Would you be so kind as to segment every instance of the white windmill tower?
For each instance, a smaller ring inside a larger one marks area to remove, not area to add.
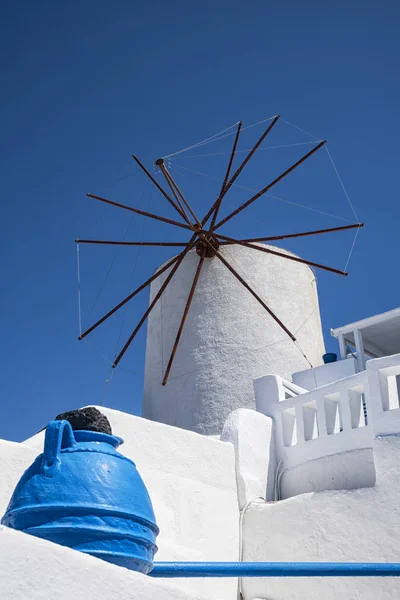
[[[143,417],[210,435],[219,434],[225,419],[232,410],[241,407],[254,407],[252,380],[269,372],[288,378],[294,372],[320,364],[324,351],[314,267],[345,275],[343,271],[305,260],[288,251],[268,246],[266,242],[362,227],[361,223],[326,229],[269,237],[238,240],[221,234],[219,228],[264,194],[323,146],[325,141],[319,142],[306,154],[283,173],[222,220],[218,221],[218,214],[224,197],[241,172],[278,120],[278,116],[273,118],[260,138],[233,174],[231,172],[242,124],[238,124],[233,146],[220,194],[203,219],[197,217],[168,170],[163,158],[155,161],[170,188],[171,194],[166,192],[137,158],[132,157],[178,213],[183,221],[176,221],[130,207],[101,197],[88,194],[92,198],[187,230],[192,236],[183,244],[160,242],[106,242],[98,240],[79,240],[80,243],[106,243],[132,245],[183,246],[182,251],[162,266],[145,282],[80,336],[84,338],[144,288],[151,284],[150,305],[112,365],[116,367],[148,316],[147,341],[143,411]]]

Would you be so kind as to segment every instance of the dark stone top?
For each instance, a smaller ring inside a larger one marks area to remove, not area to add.
[[[86,430],[104,433],[112,435],[112,428],[106,416],[102,414],[99,410],[93,407],[88,407],[80,409],[74,410],[63,413],[56,416],[55,420],[66,420],[70,423],[73,430]]]

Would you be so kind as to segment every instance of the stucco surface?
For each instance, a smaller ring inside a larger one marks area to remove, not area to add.
[[[2,440],[0,440],[0,519],[6,509],[12,493],[22,474],[32,463],[35,459],[39,452],[34,448],[30,448],[21,444]]]
[[[272,419],[258,412],[248,409],[238,409],[230,414],[224,425],[221,439],[230,442],[235,450],[236,474],[237,486],[240,509],[242,510],[249,501],[257,497],[274,500],[274,486],[276,463],[275,453],[272,435]]]
[[[52,543],[0,526],[0,545],[1,549],[0,568],[0,597],[4,600],[116,600],[207,600],[218,600],[218,595],[204,596],[197,592],[182,587],[176,582],[155,579],[112,565],[100,560]]]
[[[296,337],[301,350],[256,300],[237,280],[217,258],[206,259],[167,385],[161,386],[162,379],[176,335],[199,257],[194,251],[188,254],[149,317],[147,339],[143,412],[144,417],[210,435],[221,433],[224,422],[230,412],[238,408],[255,408],[253,379],[271,373],[290,379],[293,372],[304,370],[310,366],[304,356],[304,352],[313,366],[321,364],[324,350],[314,272],[306,265],[275,256],[238,246],[225,246],[222,251],[224,255]],[[151,298],[156,294],[166,277],[167,271],[152,283]]]
[[[292,380],[294,384],[307,390],[311,390],[338,380],[352,375],[357,372],[357,360],[352,356],[343,360],[318,366],[312,369],[308,369],[303,371],[292,374]]]
[[[239,547],[239,511],[237,498],[234,447],[228,443],[117,411],[97,406],[108,417],[114,433],[126,440],[119,450],[134,461],[149,491],[160,532],[157,542],[159,549],[154,560],[211,561],[238,561]],[[236,580],[186,579],[182,585],[187,588],[218,595],[222,598],[232,598],[236,592]],[[23,443],[32,456],[32,448],[42,451],[44,431]],[[16,465],[18,472],[22,474],[23,469]]]
[[[306,494],[277,503],[251,505],[244,516],[244,536],[243,561],[291,561],[400,562],[400,506],[398,495],[400,438],[393,436],[375,440],[374,449],[377,482],[374,488],[346,491],[331,491]],[[271,600],[321,600],[343,600],[394,600],[400,598],[400,578],[345,578],[243,579],[244,600],[259,598]]]

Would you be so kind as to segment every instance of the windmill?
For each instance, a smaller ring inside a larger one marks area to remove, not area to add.
[[[220,233],[220,228],[249,207],[323,147],[327,141],[320,141],[309,151],[277,177],[222,219],[218,220],[221,207],[225,197],[260,146],[278,122],[280,116],[275,116],[247,155],[232,174],[234,161],[242,128],[242,121],[238,124],[220,192],[205,215],[198,217],[171,174],[164,158],[156,159],[155,164],[166,181],[166,188],[161,186],[137,156],[132,156],[136,163],[177,213],[177,220],[171,219],[135,208],[112,200],[89,193],[87,196],[96,200],[184,230],[189,237],[186,241],[178,242],[150,241],[119,241],[84,239],[75,240],[79,244],[95,244],[137,246],[149,247],[154,246],[181,248],[180,253],[171,259],[118,304],[81,334],[78,339],[82,340],[108,319],[133,298],[167,271],[167,276],[114,361],[113,368],[118,365],[146,320],[157,304],[187,255],[193,249],[198,255],[197,266],[188,292],[187,299],[165,371],[162,378],[162,386],[167,384],[185,325],[205,262],[211,260],[218,260],[247,291],[292,341],[296,343],[296,336],[276,313],[260,296],[230,262],[224,252],[225,247],[235,245],[300,263],[347,277],[347,272],[336,268],[304,259],[260,244],[294,238],[324,234],[363,227],[361,222],[332,228],[298,232],[284,235],[237,239]]]

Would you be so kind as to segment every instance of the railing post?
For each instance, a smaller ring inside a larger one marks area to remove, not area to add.
[[[343,334],[339,334],[338,340],[339,342],[340,353],[341,359],[346,359],[347,357],[346,343],[345,342],[344,336]]]
[[[343,431],[348,431],[352,429],[352,423],[351,412],[350,408],[351,396],[354,400],[354,394],[358,395],[355,391],[343,388],[340,392],[341,415],[342,419],[342,427]]]
[[[304,429],[303,412],[303,406],[299,404],[295,408],[296,432],[297,430],[297,444],[300,444],[305,443]]]
[[[366,367],[365,364],[364,347],[362,337],[362,332],[359,330],[354,330],[354,337],[357,355],[358,370],[360,372],[364,371]]]
[[[317,421],[318,425],[319,437],[326,437],[327,435],[326,417],[325,410],[325,401],[324,397],[320,397],[316,399],[317,411]]]

